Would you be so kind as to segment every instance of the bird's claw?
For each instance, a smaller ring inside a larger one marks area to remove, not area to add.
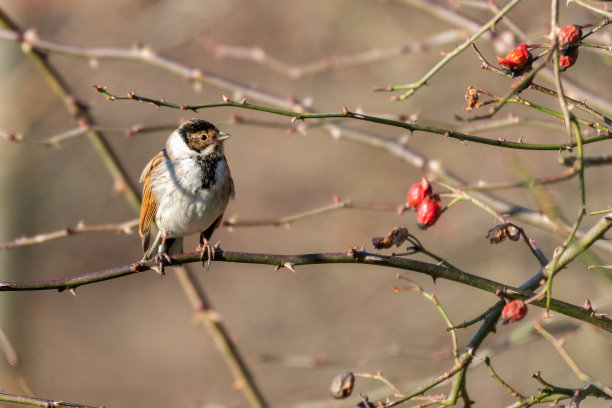
[[[164,267],[167,263],[169,266],[172,262],[170,256],[166,253],[167,250],[165,245],[160,245],[158,249],[158,253],[155,257],[155,262],[156,260],[157,266],[152,268],[161,275],[165,275],[164,268]]]
[[[214,259],[214,255],[215,251],[213,251],[213,247],[207,242],[200,246],[200,252],[201,254],[200,259],[202,262],[204,266],[205,262],[208,270],[210,267],[212,259]],[[205,259],[205,253],[206,254],[206,258],[208,259]]]

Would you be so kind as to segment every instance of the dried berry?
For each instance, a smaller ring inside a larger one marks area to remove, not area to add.
[[[335,377],[332,381],[330,390],[332,395],[335,399],[342,399],[346,398],[351,395],[354,385],[355,378],[352,372],[343,372]]]
[[[559,65],[562,71],[564,71],[570,67],[574,65],[578,57],[579,52],[579,48],[575,48],[570,51],[569,51],[564,55],[560,53],[559,56]]]
[[[425,229],[435,224],[439,217],[441,213],[441,205],[439,197],[437,195],[433,195],[433,196],[425,198],[420,204],[417,210],[417,218],[418,228]]]
[[[560,53],[564,55],[571,51],[579,46],[582,36],[582,27],[577,25],[568,25],[561,28],[557,36],[558,46]]]
[[[488,231],[487,237],[490,241],[491,244],[498,244],[502,242],[507,238],[513,241],[518,241],[520,237],[520,232],[518,228],[512,224],[507,223],[497,225]]]
[[[503,321],[503,324],[514,322],[521,320],[527,313],[527,306],[524,301],[519,299],[515,299],[505,305],[502,311],[501,317]]]
[[[407,228],[401,227],[396,226],[388,233],[386,237],[376,237],[372,238],[372,242],[373,246],[377,249],[390,248],[394,245],[398,247],[411,237]]]
[[[431,187],[427,179],[423,178],[421,182],[413,184],[410,189],[407,195],[407,204],[413,208],[417,208],[422,201],[431,195]]]
[[[532,57],[527,48],[525,44],[519,44],[516,48],[508,53],[505,58],[497,57],[498,64],[507,67],[511,72],[515,73],[520,71],[528,65],[526,64],[531,63]]]

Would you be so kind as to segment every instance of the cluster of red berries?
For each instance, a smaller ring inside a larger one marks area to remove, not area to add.
[[[557,40],[559,53],[559,61],[560,67],[563,71],[575,64],[578,57],[578,50],[582,37],[582,27],[578,25],[568,25],[561,28],[557,36]],[[504,58],[497,57],[498,64],[503,66],[509,70],[513,75],[517,76],[529,70],[533,57],[529,51],[527,44],[519,44],[515,49],[510,51]],[[531,46],[532,49],[538,46]]]
[[[441,205],[439,196],[435,194],[432,194],[432,189],[429,182],[425,177],[420,182],[412,185],[407,195],[407,204],[408,206],[417,210],[417,224],[421,229],[425,229],[433,225],[439,219],[441,212]]]
[[[577,25],[569,25],[562,27],[557,36],[557,40],[559,53],[559,62],[561,70],[565,70],[575,64],[578,57],[578,50],[582,37],[582,27]]]

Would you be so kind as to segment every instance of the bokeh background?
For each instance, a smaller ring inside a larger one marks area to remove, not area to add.
[[[510,81],[480,69],[480,63],[469,49],[438,73],[427,86],[405,102],[390,101],[388,93],[371,93],[372,87],[414,82],[459,41],[371,63],[336,69],[294,79],[252,61],[214,56],[211,43],[260,48],[278,59],[296,65],[372,50],[409,45],[457,27],[405,2],[365,0],[226,1],[0,0],[0,5],[23,29],[34,28],[40,37],[74,45],[123,48],[145,43],[164,56],[268,93],[310,102],[317,111],[340,111],[343,106],[378,115],[417,117],[420,122],[456,129],[455,114],[463,114],[465,87],[472,85],[504,95]],[[452,366],[450,339],[437,309],[416,293],[394,293],[396,270],[354,265],[299,266],[296,274],[266,266],[215,262],[209,270],[193,265],[211,301],[236,341],[271,407],[352,406],[361,393],[381,397],[386,389],[379,383],[358,378],[355,395],[345,402],[334,402],[329,395],[330,380],[342,370],[371,373],[379,371],[406,393]],[[247,405],[208,335],[198,323],[171,269],[162,279],[154,271],[79,288],[76,295],[51,291],[1,294],[0,323],[23,360],[19,368],[0,361],[0,389],[23,395],[25,383],[36,396],[108,407],[243,407]],[[51,54],[49,58],[102,127],[123,129],[136,124],[175,126],[188,117],[206,118],[234,136],[225,146],[238,193],[225,214],[243,219],[278,218],[330,204],[334,195],[357,202],[402,203],[409,186],[423,176],[422,172],[385,151],[338,138],[306,121],[303,133],[286,131],[294,126],[287,118],[231,108],[208,109],[194,114],[126,101],[109,102],[91,89],[94,83],[120,95],[130,92],[183,104],[220,102],[223,94],[240,99],[232,90],[193,84],[167,71],[141,63],[101,59],[94,61]],[[484,236],[496,223],[489,214],[462,202],[447,212],[431,230],[417,231],[414,212],[340,210],[282,227],[221,228],[214,236],[225,250],[282,254],[343,251],[360,244],[371,250],[371,237],[384,235],[394,226],[407,226],[430,250],[469,272],[517,286],[537,272],[538,264],[521,242],[491,246]],[[122,195],[117,193],[101,161],[84,137],[64,142],[59,149],[0,141],[0,242],[71,226],[125,221],[136,217]],[[0,253],[0,280],[26,280],[59,278],[135,262],[141,255],[139,235],[108,232],[80,235]],[[64,106],[14,42],[0,40],[0,129],[40,140],[76,127]],[[409,148],[437,161],[466,180],[507,181],[518,180],[512,164],[519,160],[536,176],[561,173],[557,152],[524,152],[496,149],[422,133],[408,135],[400,129],[348,121],[342,123],[392,140],[403,139]],[[490,355],[498,373],[524,395],[536,394],[539,386],[529,375],[539,370],[553,384],[566,387],[582,386],[549,343],[537,335],[519,335],[543,316],[540,309],[532,308],[522,323],[500,327],[487,339],[477,356]],[[607,384],[612,383],[612,345],[610,335],[555,315],[558,325],[550,327],[558,338],[573,329],[565,345],[581,367]],[[496,301],[495,296],[469,287],[405,272],[406,276],[436,295],[456,324],[475,317]],[[579,305],[587,298],[603,311],[610,311],[610,282],[589,272],[578,260],[556,278],[554,296]],[[104,133],[135,183],[146,162],[162,148],[169,130],[127,137],[121,132]],[[563,75],[605,101],[612,99],[610,57],[593,49],[581,49],[579,63]],[[508,15],[535,43],[547,41],[549,2],[523,1]],[[479,406],[506,406],[514,399],[477,363],[468,374],[468,391]],[[557,143],[567,140],[561,130],[522,126],[477,133],[492,138]],[[588,210],[604,209],[612,202],[609,167],[587,169]],[[577,213],[578,193],[576,179],[548,187],[552,198],[571,222]],[[490,61],[515,46],[513,34],[501,23],[493,36],[477,42]],[[561,5],[561,23],[587,24],[600,19],[579,7]],[[527,230],[548,257],[563,238],[526,224]],[[436,2],[480,24],[492,17],[489,9]],[[538,207],[530,193],[514,189],[494,193],[500,197],[534,208]],[[558,123],[524,107],[506,106],[499,117],[510,114]],[[282,125],[275,127],[233,123],[232,114]],[[586,155],[612,154],[609,142],[587,146]],[[557,100],[526,91],[524,96],[558,110]],[[461,349],[475,332],[474,327],[458,332]],[[611,43],[610,30],[605,29],[592,42]],[[611,263],[611,253],[595,251],[604,263]],[[584,406],[607,407],[604,401],[588,400]],[[196,246],[196,237],[190,238],[186,247]],[[584,221],[587,228],[597,217]]]

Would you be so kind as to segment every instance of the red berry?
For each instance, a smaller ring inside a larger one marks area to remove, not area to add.
[[[558,45],[558,49],[564,54],[568,51],[579,46],[582,36],[582,27],[577,25],[568,25],[561,28],[557,36]]]
[[[574,65],[577,60],[579,52],[579,48],[573,48],[573,49],[569,51],[565,54],[559,53],[559,62],[560,68],[564,71],[568,68]]]
[[[407,204],[413,208],[417,208],[423,200],[431,195],[431,187],[427,179],[423,178],[421,182],[413,184],[410,189],[407,195]]]
[[[508,53],[505,58],[497,57],[497,61],[499,65],[503,65],[510,69],[510,71],[515,72],[522,70],[527,64],[531,61],[532,57],[527,48],[525,44],[519,44],[516,48]]]
[[[505,305],[502,311],[501,317],[503,321],[503,324],[514,322],[521,320],[527,313],[527,306],[523,300],[517,299],[510,302]]]
[[[424,229],[433,225],[438,219],[441,213],[441,206],[439,197],[436,195],[423,199],[417,209],[417,222],[419,228]]]

